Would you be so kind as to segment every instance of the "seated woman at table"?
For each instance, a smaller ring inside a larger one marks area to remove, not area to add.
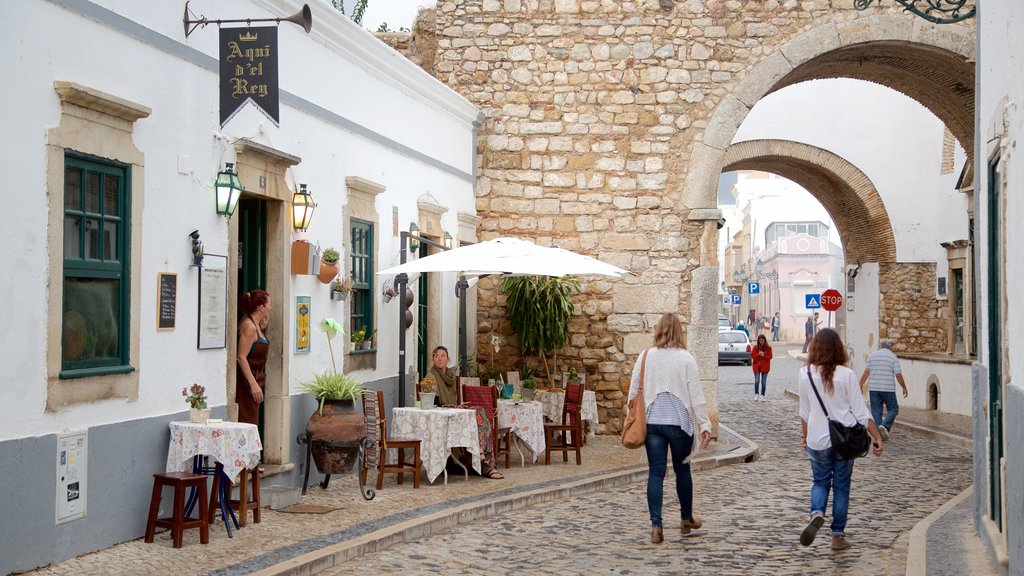
[[[426,376],[434,381],[436,393],[435,402],[439,402],[442,406],[453,407],[469,407],[458,402],[457,380],[454,371],[448,366],[449,356],[447,348],[443,346],[438,346],[432,351],[433,364]],[[504,479],[503,475],[496,470],[496,460],[493,453],[493,436],[492,431],[493,423],[488,420],[481,409],[477,408],[477,421],[483,469],[481,476],[492,479]],[[453,456],[464,462],[470,457],[462,448],[454,448],[452,452]]]
[[[263,402],[266,374],[265,369],[269,348],[269,343],[264,330],[268,322],[271,309],[271,301],[268,293],[262,290],[254,290],[240,295],[238,307],[243,315],[238,324],[238,344],[236,354],[236,399],[238,406],[238,421],[258,425],[259,415],[259,405]]]

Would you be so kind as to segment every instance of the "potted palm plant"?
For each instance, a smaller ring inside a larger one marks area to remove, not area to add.
[[[557,351],[568,342],[569,324],[575,308],[571,297],[582,289],[579,279],[571,276],[561,277],[512,276],[503,280],[499,289],[506,294],[506,313],[513,329],[519,337],[523,354],[534,353],[540,356],[549,383],[554,384],[554,376],[557,372]],[[550,353],[553,357],[550,366],[547,358]]]
[[[338,263],[340,259],[340,254],[335,248],[325,248],[321,255],[320,271],[318,277],[321,282],[325,284],[330,284],[334,278],[339,274],[339,267]]]
[[[318,471],[323,474],[336,474],[349,471],[356,461],[359,451],[358,443],[364,439],[366,434],[365,418],[355,410],[355,400],[362,393],[362,385],[353,378],[345,374],[326,371],[314,376],[312,380],[301,383],[300,390],[313,396],[318,400],[319,409],[310,416],[306,428],[312,439],[312,454]],[[344,442],[347,446],[331,445]]]

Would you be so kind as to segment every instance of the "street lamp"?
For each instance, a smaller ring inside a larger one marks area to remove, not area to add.
[[[225,169],[218,173],[215,186],[216,209],[218,213],[230,218],[235,210],[240,194],[244,190],[234,169],[234,164],[229,162],[225,164]]]

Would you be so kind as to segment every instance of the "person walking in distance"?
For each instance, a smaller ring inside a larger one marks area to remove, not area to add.
[[[756,345],[751,349],[752,365],[754,380],[754,395],[755,401],[765,401],[767,376],[770,370],[770,365],[773,353],[765,335],[761,334],[757,336]],[[760,392],[757,388],[760,380]]]
[[[810,520],[801,534],[800,543],[804,546],[812,545],[818,530],[822,527],[830,490],[833,495],[833,504],[831,528],[832,537],[831,548],[838,551],[852,546],[845,536],[854,460],[841,457],[833,449],[830,435],[829,420],[834,420],[846,426],[858,423],[866,426],[873,440],[873,452],[876,457],[881,456],[883,449],[879,431],[871,417],[853,371],[845,366],[848,361],[846,349],[837,333],[826,327],[816,335],[811,344],[806,366],[801,368],[798,376],[799,400],[802,434],[801,444],[810,460],[812,475],[810,498]],[[827,416],[818,400],[819,395],[827,411]]]
[[[779,312],[776,312],[772,318],[771,323],[771,329],[773,337],[771,341],[779,341],[779,336],[781,325],[781,321],[780,317]]]
[[[706,402],[701,386],[696,360],[686,349],[686,334],[675,314],[664,314],[655,327],[652,347],[642,352],[633,369],[627,402],[638,395],[642,378],[646,420],[645,449],[649,466],[647,498],[651,524],[651,542],[657,545],[664,540],[662,513],[663,488],[669,451],[674,472],[676,493],[679,500],[681,519],[680,527],[683,537],[702,526],[702,520],[692,514],[693,487],[689,462],[697,452],[698,438],[700,448],[706,448],[711,438],[711,425]]]
[[[815,312],[811,317],[810,315],[805,323],[805,341],[802,352],[807,354],[811,342],[818,330],[818,323],[819,313]]]
[[[901,371],[901,367],[897,356],[891,351],[894,344],[891,340],[882,340],[878,350],[869,355],[866,368],[860,380],[861,390],[867,382],[873,419],[877,422],[882,439],[887,441],[899,409],[895,388],[895,381],[901,385],[903,398],[907,398],[908,390]],[[883,405],[885,409],[885,416],[883,421]]]

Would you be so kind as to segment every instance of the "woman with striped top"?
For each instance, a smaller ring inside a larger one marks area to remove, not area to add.
[[[695,359],[686,349],[685,331],[675,314],[664,314],[655,327],[653,347],[643,352],[634,367],[628,399],[632,400],[638,393],[643,372],[643,388],[647,429],[645,448],[649,465],[647,497],[652,527],[651,543],[661,543],[663,539],[662,514],[663,486],[667,465],[667,456],[670,448],[676,480],[676,491],[681,507],[681,534],[686,535],[702,526],[702,521],[692,514],[692,481],[689,462],[698,449],[694,437],[699,429],[700,448],[706,448],[711,438],[711,426],[706,403],[701,387]]]

